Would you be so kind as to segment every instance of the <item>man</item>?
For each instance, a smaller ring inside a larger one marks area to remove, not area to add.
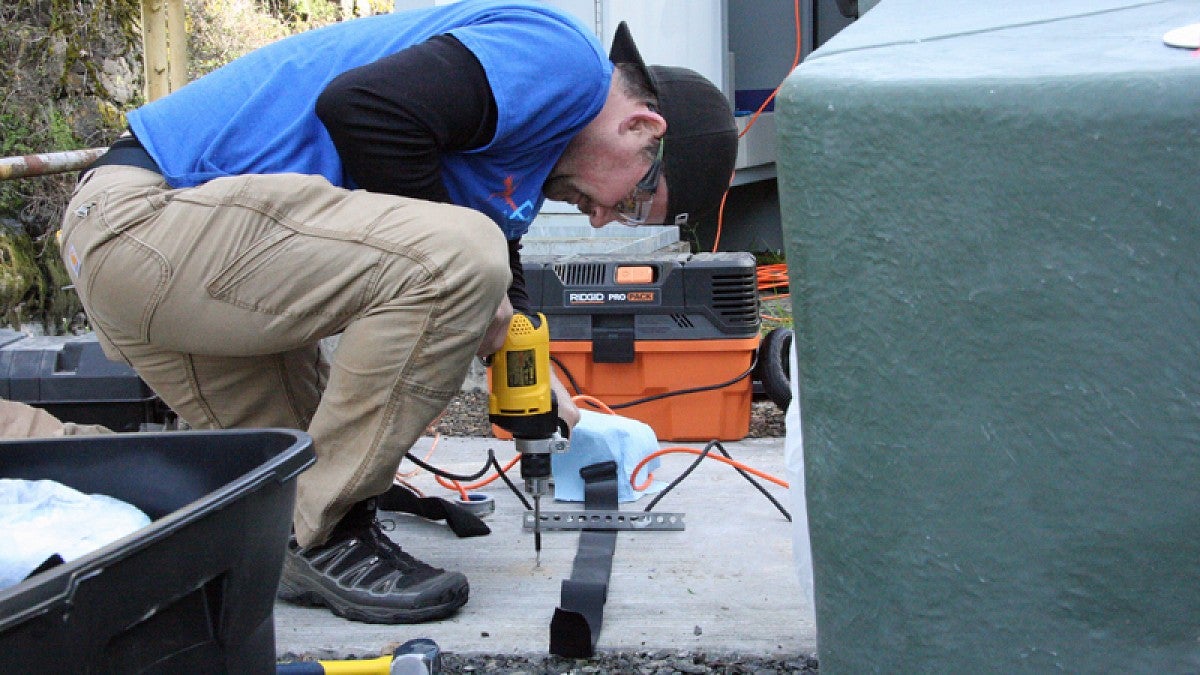
[[[609,59],[593,35],[570,16],[540,2],[470,2],[359,19],[300,34],[269,45],[129,114],[130,131],[81,179],[63,222],[62,254],[103,348],[110,357],[128,362],[180,416],[196,428],[285,427],[308,429],[319,461],[298,479],[293,541],[289,543],[279,593],[284,599],[325,605],[342,617],[371,622],[414,622],[445,617],[467,601],[467,579],[413,559],[378,529],[372,499],[388,488],[401,458],[459,388],[473,356],[491,354],[502,344],[513,310],[529,311],[519,260],[520,240],[546,197],[575,203],[597,227],[611,221],[687,223],[715,209],[732,173],[737,133],[727,101],[709,81],[686,69],[644,66],[626,27],[619,28]],[[330,364],[321,361],[318,340],[342,334]],[[572,425],[579,414],[557,382],[561,417]]]

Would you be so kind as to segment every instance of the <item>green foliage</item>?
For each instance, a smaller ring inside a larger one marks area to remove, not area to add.
[[[37,263],[37,256],[31,240],[20,231],[7,228],[0,230],[0,307],[4,308],[3,320],[17,326],[28,319],[30,305],[40,306],[45,294],[45,285]]]
[[[121,111],[137,101],[111,102],[101,70],[106,59],[130,59],[140,45],[140,32],[135,23],[140,16],[140,0],[3,0],[0,9],[0,157],[68,150],[107,144],[123,125]],[[0,181],[0,324],[18,328],[30,323],[40,323],[48,333],[61,333],[79,312],[80,302],[72,291],[62,289],[70,283],[58,255],[53,235],[74,184],[73,174]],[[126,85],[126,90],[140,88],[140,81]]]
[[[47,127],[47,136],[49,140],[49,146],[57,151],[81,149],[83,146],[64,114],[61,110],[51,109],[49,113],[49,121]]]
[[[187,0],[186,4],[189,62],[189,79],[195,79],[258,47],[269,43],[287,35],[288,29],[285,23],[263,10],[252,0]]]
[[[31,135],[28,125],[25,120],[10,113],[0,113],[0,156],[11,156],[28,154],[33,151],[27,142]],[[19,188],[19,183],[12,181],[1,181],[0,186],[0,218],[15,218],[25,203],[25,195]]]
[[[5,156],[27,154],[33,150],[26,142],[31,133],[26,120],[20,118],[13,114],[5,112],[0,114],[0,152]]]
[[[763,251],[755,253],[756,263],[759,265],[782,264],[786,263],[786,256],[784,252],[779,250]]]
[[[186,0],[187,30],[189,37],[189,78],[195,79],[259,47],[292,34],[338,21],[342,19],[339,3],[328,0]]]
[[[70,329],[82,307],[77,295],[66,288],[71,283],[59,260],[58,248],[52,236],[39,242],[32,239],[19,228],[0,227],[0,324],[18,328],[29,323],[40,323],[47,334],[58,334]],[[46,264],[50,259],[59,264]]]
[[[37,275],[36,257],[31,240],[10,228],[2,228],[0,232],[0,304],[6,307],[13,307],[22,300],[37,283]]]
[[[310,27],[336,22],[342,19],[340,7],[338,3],[327,0],[297,0],[289,3],[290,9],[283,14],[293,26],[295,31],[304,30]]]
[[[777,328],[785,328],[792,329],[794,325],[792,303],[788,286],[784,286],[764,288],[760,290],[760,299],[762,322],[760,333],[764,335],[768,332]],[[774,250],[755,252],[756,264],[761,268],[765,266],[786,265],[786,257],[784,251]]]
[[[764,335],[768,332],[777,328],[794,328],[794,322],[791,296],[776,296],[771,291],[767,291],[762,294],[760,302],[762,322],[760,328],[760,335]]]
[[[125,127],[125,114],[143,103],[141,15],[141,0],[0,0],[0,157],[105,146]],[[62,287],[70,285],[53,237],[74,183],[74,174],[0,181],[0,325],[40,322],[50,334],[64,331],[80,311],[78,296]],[[185,0],[191,78],[198,77],[253,49],[296,32],[341,20],[340,0]],[[390,0],[356,0],[357,13],[379,12]]]

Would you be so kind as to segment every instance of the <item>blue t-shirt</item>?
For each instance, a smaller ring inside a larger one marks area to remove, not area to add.
[[[481,211],[497,222],[510,240],[521,237],[542,205],[541,187],[570,140],[604,107],[613,68],[596,37],[569,14],[540,2],[465,0],[455,4],[351,20],[285,38],[253,52],[128,115],[130,126],[173,187],[192,187],[218,177],[243,174],[298,173],[322,175],[334,185],[354,189],[329,134],[314,112],[315,100],[336,75],[449,32],[473,53],[484,69],[496,103],[497,123],[493,141],[482,148],[442,156],[442,179],[454,203]]]

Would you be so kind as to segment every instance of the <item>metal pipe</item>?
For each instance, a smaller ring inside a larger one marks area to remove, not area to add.
[[[9,157],[0,159],[0,180],[5,180],[41,176],[80,170],[94,161],[107,151],[107,147]]]

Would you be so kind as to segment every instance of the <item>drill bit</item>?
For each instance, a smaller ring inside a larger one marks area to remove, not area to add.
[[[535,558],[535,569],[540,569],[541,535],[540,506],[540,495],[533,495],[534,505],[534,536]]]

